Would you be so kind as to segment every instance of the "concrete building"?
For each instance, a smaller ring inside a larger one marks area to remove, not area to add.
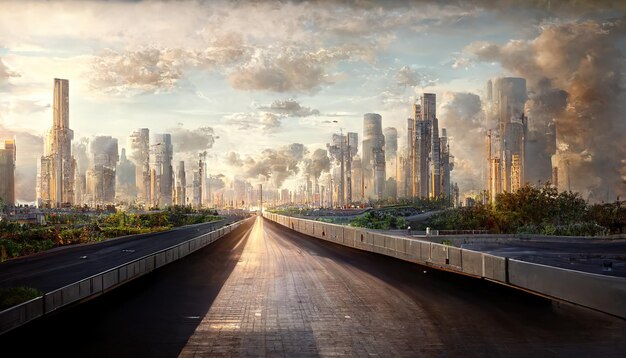
[[[362,159],[362,172],[365,197],[379,200],[384,198],[384,189],[386,180],[385,165],[385,138],[382,131],[382,118],[379,114],[373,113],[368,113],[364,115],[364,135],[362,147],[363,148]]]
[[[358,134],[353,132],[349,132],[346,134],[333,134],[331,143],[327,143],[327,150],[330,156],[339,168],[336,175],[333,175],[334,188],[336,195],[337,205],[344,206],[351,203],[354,199],[353,192],[353,187],[354,175],[352,165],[354,158],[358,153]],[[312,196],[313,183],[307,183],[307,193]],[[309,193],[309,187],[311,188],[311,192]]]
[[[398,170],[399,170],[398,155],[398,133],[396,128],[392,127],[386,127],[383,132],[385,140],[385,154],[386,172],[387,178],[384,197],[389,199],[396,200],[398,195],[398,187],[397,189],[399,175]]]
[[[413,118],[409,118],[407,122],[407,131],[408,135],[407,142],[407,158],[406,171],[407,179],[406,192],[407,196],[425,198],[437,198],[451,195],[450,172],[453,166],[451,161],[454,157],[450,155],[447,135],[443,129],[441,138],[439,134],[438,121],[436,114],[436,95],[432,93],[424,93],[419,102],[413,105]]]
[[[106,205],[115,203],[116,185],[116,170],[119,159],[118,150],[118,140],[109,136],[97,136],[90,142],[90,152],[92,156],[93,167],[87,171],[87,191],[90,203],[94,206],[99,205]]]
[[[491,190],[499,190],[489,194],[492,201],[496,194],[504,191],[511,192],[519,189],[525,181],[524,177],[526,160],[525,155],[528,123],[528,119],[524,112],[527,99],[526,80],[522,78],[505,77],[487,81],[487,101],[486,106],[488,133],[487,174],[488,172],[487,187]],[[494,175],[495,170],[492,166],[497,164],[500,168],[498,176]]]
[[[44,156],[41,158],[39,176],[39,190],[38,201],[40,206],[49,207],[57,207],[70,206],[74,204],[74,187],[76,162],[72,154],[71,147],[74,133],[69,127],[69,81],[64,79],[54,79],[53,108],[53,126],[45,140]]]
[[[0,199],[6,206],[13,206],[16,204],[15,191],[15,174],[16,152],[16,144],[14,140],[5,140],[2,148],[0,148]]]
[[[150,147],[151,171],[151,198],[153,207],[164,207],[172,205],[173,187],[173,169],[172,165],[173,153],[173,146],[170,134],[156,134],[153,138],[153,143]]]
[[[130,136],[128,142],[128,146],[130,149],[130,158],[135,164],[135,181],[139,200],[147,204],[151,204],[151,181],[150,158],[150,136],[148,128],[142,128],[133,132]]]
[[[187,204],[186,193],[186,180],[185,165],[184,161],[179,161],[177,169],[176,182],[175,186],[174,199],[174,203],[177,205],[183,206]]]

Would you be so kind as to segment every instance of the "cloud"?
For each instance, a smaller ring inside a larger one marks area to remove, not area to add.
[[[166,91],[175,87],[184,75],[185,71],[192,68],[211,70],[236,62],[247,56],[248,49],[244,46],[240,35],[230,33],[216,39],[211,45],[202,50],[190,50],[178,48],[164,48],[152,47],[126,51],[118,51],[107,49],[93,59],[90,85],[95,89],[110,94],[127,94]]]
[[[324,85],[334,84],[334,78],[329,73],[330,69],[339,62],[349,60],[353,61],[365,59],[370,53],[366,48],[349,44],[339,47],[327,49],[322,48],[316,51],[309,51],[301,47],[289,46],[258,48],[248,61],[234,69],[228,76],[229,82],[233,88],[241,90],[263,90],[277,92],[316,92]]]
[[[301,106],[297,100],[293,99],[288,99],[284,100],[276,100],[269,106],[263,106],[259,107],[259,109],[268,111],[283,115],[290,117],[302,117],[315,116],[320,115],[319,110]]]
[[[215,137],[213,128],[209,127],[202,127],[191,130],[180,126],[168,129],[168,131],[172,137],[172,143],[174,147],[174,151],[180,153],[189,153],[202,152],[213,147],[216,137]]]
[[[263,150],[259,156],[246,158],[244,162],[244,174],[246,178],[271,182],[276,188],[280,188],[285,180],[299,173],[299,167],[308,151],[304,145],[299,143],[294,143],[275,149],[270,148]]]
[[[484,168],[485,138],[485,116],[479,96],[473,93],[459,92],[445,92],[440,98],[439,120],[441,128],[447,128],[447,134],[450,138],[450,146],[451,154],[455,156],[455,164],[453,172],[454,181],[458,183],[461,194],[480,189],[484,185],[480,180]]]
[[[225,122],[230,125],[236,125],[240,131],[241,130],[260,129],[268,133],[277,131],[282,125],[282,117],[273,113],[267,112],[238,112],[225,116],[224,115]]]
[[[1,57],[0,60],[0,90],[8,84],[9,78],[16,77],[20,77],[20,74],[11,70],[3,61]]]
[[[465,49],[480,61],[496,62],[515,75],[528,79],[532,96],[526,110],[536,117],[530,119],[537,128],[545,127],[554,118],[556,122],[557,140],[563,149],[561,156],[567,158],[568,168],[558,168],[564,172],[569,170],[572,189],[597,198],[606,198],[607,187],[622,196],[626,194],[626,167],[622,161],[626,156],[626,122],[622,119],[626,109],[626,96],[624,92],[626,65],[626,58],[616,45],[616,41],[622,37],[623,23],[619,20],[612,22],[597,22],[591,21],[545,25],[538,36],[531,40],[513,40],[502,45],[483,42],[471,44]]]
[[[426,74],[408,66],[404,66],[395,74],[394,78],[398,86],[407,87],[428,87],[433,86],[437,83],[437,79],[432,78],[430,75]]]
[[[245,164],[244,163],[239,154],[235,152],[231,151],[226,156],[226,160],[227,164],[233,166],[237,167],[241,167]]]
[[[327,150],[323,149],[316,149],[305,161],[304,172],[309,175],[315,179],[320,177],[321,173],[325,172],[329,172],[330,168],[330,159],[328,156]]]

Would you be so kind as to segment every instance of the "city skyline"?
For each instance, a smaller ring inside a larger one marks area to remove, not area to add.
[[[292,144],[302,144],[307,152],[295,150],[295,169],[290,167],[266,180],[292,188],[303,178],[304,160],[325,147],[333,133],[354,132],[363,135],[363,113],[379,113],[382,117],[382,128],[393,127],[398,131],[398,152],[405,150],[407,121],[422,93],[436,93],[439,128],[448,128],[450,150],[456,160],[451,182],[458,182],[463,193],[480,191],[486,182],[484,165],[488,94],[484,84],[493,77],[523,77],[528,83],[529,100],[525,112],[531,122],[554,115],[562,161],[588,179],[571,185],[587,197],[594,190],[613,198],[623,190],[624,121],[619,119],[623,104],[619,80],[588,81],[623,69],[623,23],[619,7],[555,3],[561,10],[523,5],[519,13],[502,19],[500,10],[477,2],[436,4],[432,3],[384,5],[373,3],[368,6],[333,3],[282,3],[268,1],[255,4],[163,3],[37,3],[30,6],[9,2],[1,5],[12,18],[2,19],[0,38],[0,140],[17,138],[17,200],[31,203],[33,175],[52,116],[53,103],[49,83],[54,78],[69,78],[72,103],[69,108],[75,143],[100,136],[113,136],[129,154],[128,138],[137,128],[149,128],[152,133],[171,133],[174,152],[171,164],[184,160],[189,173],[199,154],[207,150],[207,175],[246,179],[254,184],[263,182],[263,165],[275,170],[265,150],[287,155]],[[80,23],[90,20],[95,24],[78,33],[56,29],[61,14]],[[165,34],[151,21],[162,17],[176,6],[168,24],[188,23],[179,32]],[[255,30],[239,26],[251,10],[268,15]],[[295,15],[284,19],[277,31],[270,31],[269,21],[282,14]],[[140,15],[147,28],[126,26],[133,15]],[[26,26],[53,9],[54,16],[36,26]],[[550,58],[547,48],[559,39],[563,47]],[[572,43],[584,40],[585,51],[574,51]],[[606,100],[596,101],[593,93],[605,89]],[[535,13],[531,23],[521,21],[525,11]],[[586,66],[585,58],[594,58],[593,71]],[[479,30],[470,37],[462,29],[466,27]],[[361,26],[366,19],[377,25],[369,29]],[[221,7],[232,11],[228,16],[215,11]],[[342,15],[355,21],[332,22]],[[318,35],[320,25],[335,25]],[[581,91],[578,78],[590,83]],[[564,77],[563,67],[577,76]],[[558,56],[564,53],[571,56],[567,61]],[[580,129],[590,126],[586,136]],[[210,14],[204,23],[200,16]]]

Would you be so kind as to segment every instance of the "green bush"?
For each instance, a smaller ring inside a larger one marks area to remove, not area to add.
[[[14,287],[12,288],[4,288],[0,289],[0,311],[28,301],[42,295],[40,291],[34,288],[26,287]]]

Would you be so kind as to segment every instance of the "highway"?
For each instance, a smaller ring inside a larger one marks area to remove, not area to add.
[[[259,217],[253,224],[246,225],[182,260],[175,262],[96,299],[24,326],[0,337],[0,346],[14,354],[30,355],[117,357],[155,356],[172,357],[257,355],[262,356],[465,356],[623,356],[626,351],[626,321],[585,309],[559,304],[486,281],[434,270],[392,258],[348,248],[300,234]]]
[[[0,287],[9,287],[26,286],[36,288],[43,292],[48,292],[151,253],[156,252],[218,228],[227,223],[233,222],[234,218],[229,218],[224,221],[218,221],[176,228],[163,232],[127,236],[92,244],[83,244],[62,247],[22,258],[15,259],[0,263]]]

